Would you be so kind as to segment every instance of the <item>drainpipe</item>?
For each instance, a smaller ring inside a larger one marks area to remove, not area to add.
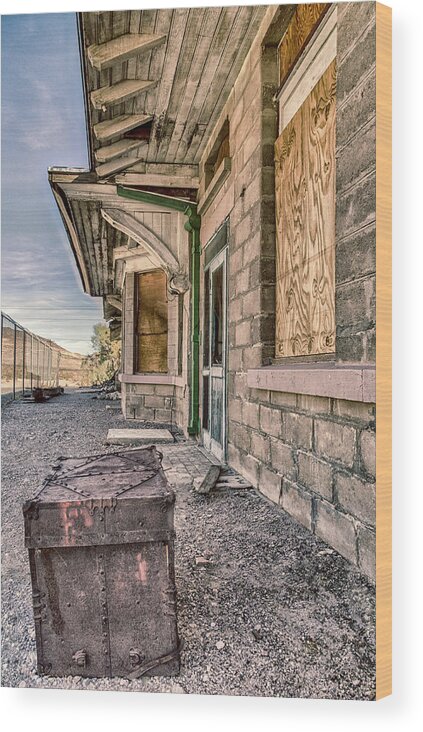
[[[200,239],[201,218],[197,211],[197,205],[183,200],[118,185],[117,190],[118,195],[124,198],[150,203],[181,212],[188,217],[184,227],[190,236],[191,266],[191,372],[190,405],[188,433],[193,436],[199,435],[200,429],[199,404],[199,350],[200,334],[199,311],[200,267],[201,244]]]
[[[199,328],[199,300],[200,278],[200,257],[201,253],[200,234],[201,218],[197,213],[196,207],[185,211],[188,218],[184,228],[190,233],[191,245],[191,262],[192,282],[191,305],[191,379],[190,402],[190,420],[187,432],[191,435],[198,435],[200,431],[199,404],[199,343],[200,339]]]

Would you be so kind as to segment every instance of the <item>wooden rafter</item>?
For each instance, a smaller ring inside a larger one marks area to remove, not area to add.
[[[146,91],[156,84],[156,81],[138,80],[125,80],[110,86],[105,86],[93,91],[90,96],[93,107],[98,110],[106,111],[108,107],[124,102]]]
[[[93,128],[96,139],[101,142],[105,142],[124,134],[132,130],[137,127],[147,123],[153,119],[152,115],[134,114],[126,114],[98,123]]]
[[[125,154],[138,149],[143,146],[147,145],[146,141],[142,140],[132,140],[124,139],[100,148],[95,151],[95,156],[98,163],[105,163],[120,157]]]
[[[144,34],[124,34],[102,44],[94,44],[88,47],[87,52],[89,60],[92,66],[100,72],[116,63],[120,63],[133,57],[152,50],[166,39],[166,35]]]

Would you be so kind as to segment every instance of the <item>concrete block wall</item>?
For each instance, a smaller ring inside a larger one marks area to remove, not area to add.
[[[174,424],[176,420],[175,417],[176,387],[172,384],[147,384],[129,383],[125,385],[125,409],[124,414],[127,419],[136,419],[154,422],[170,424]]]
[[[375,317],[376,313],[375,290],[376,246],[375,228],[376,208],[376,43],[375,2],[343,3],[338,4],[337,57],[336,181],[336,360],[347,362],[375,362]]]
[[[375,405],[304,395],[250,389],[230,402],[231,436],[229,447],[229,463],[251,481],[267,498],[280,506],[311,531],[328,543],[369,576],[374,577],[375,514]]]
[[[232,172],[202,220],[202,241],[203,247],[227,216],[230,223],[228,325],[228,462],[267,497],[343,555],[372,579],[375,571],[375,404],[252,389],[247,386],[247,370],[267,365],[274,356],[275,291],[274,143],[277,136],[277,113],[273,98],[277,85],[275,36],[266,46],[266,21],[270,30],[276,16],[275,10],[270,8],[263,23],[264,31],[255,41],[215,130],[217,135],[224,118],[229,118]],[[337,361],[368,362],[374,360],[375,324],[375,218],[374,71],[375,3],[348,3],[338,6],[337,176],[336,229],[337,240],[336,277]],[[200,185],[205,185],[200,164]],[[207,159],[207,147],[202,161]]]

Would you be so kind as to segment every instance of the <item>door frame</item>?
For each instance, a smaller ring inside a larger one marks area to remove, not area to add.
[[[222,462],[226,462],[227,454],[227,375],[228,353],[228,245],[227,243],[203,269],[204,276],[208,271],[210,277],[209,298],[209,366],[202,368],[202,377],[209,376],[208,394],[204,394],[204,378],[202,378],[202,400],[208,399],[209,428],[210,428],[211,410],[212,406],[211,399],[212,375],[222,379],[222,444],[212,438],[210,430],[206,430],[202,424],[201,433],[203,446]],[[211,363],[212,334],[212,272],[218,269],[223,264],[222,304],[224,309],[222,347],[222,365],[218,366]],[[203,326],[204,324],[204,310],[203,312]]]

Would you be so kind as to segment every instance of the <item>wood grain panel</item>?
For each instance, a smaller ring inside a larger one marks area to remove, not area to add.
[[[137,279],[137,306],[136,329],[137,355],[136,361],[138,372],[147,373],[166,373],[168,369],[168,312],[167,289],[167,278],[164,270],[159,269],[138,274]]]
[[[336,61],[334,60],[275,143],[275,155],[277,258],[276,357],[282,357],[333,353],[335,349],[335,139]]]
[[[376,700],[392,693],[392,264],[391,259],[392,235],[392,9],[376,3],[376,222],[376,399],[377,419],[376,442],[376,664]]]
[[[330,6],[330,3],[316,3],[314,4],[303,4],[297,5],[294,15],[283,38],[279,47],[279,71],[280,87],[283,84],[302,52],[306,45]]]

